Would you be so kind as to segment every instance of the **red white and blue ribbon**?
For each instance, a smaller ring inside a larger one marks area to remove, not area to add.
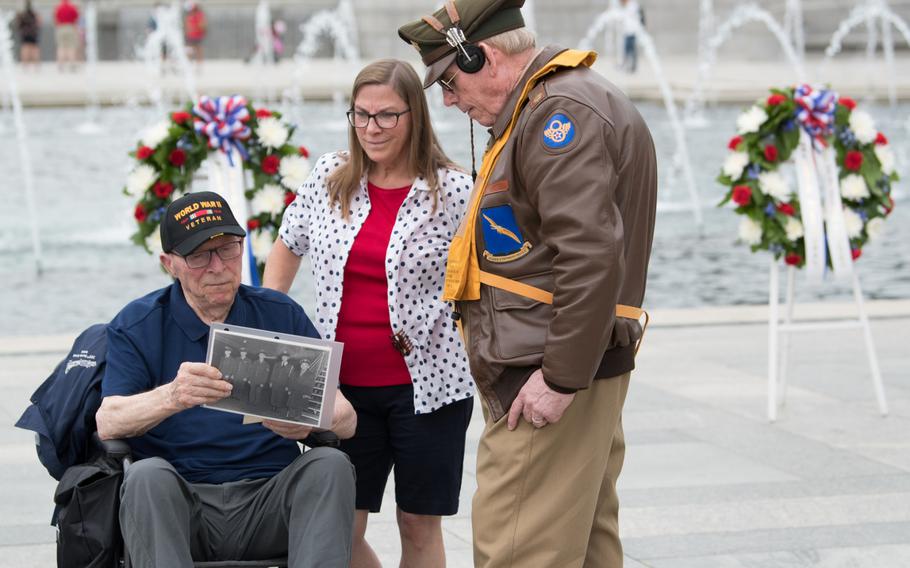
[[[213,149],[220,149],[227,157],[229,162],[233,165],[232,154],[235,149],[244,160],[250,157],[243,143],[250,138],[253,130],[246,124],[250,117],[245,98],[239,95],[218,97],[214,99],[207,96],[202,96],[192,109],[194,116],[194,128],[196,132],[206,136],[208,140],[208,146]]]
[[[836,92],[825,89],[817,89],[807,84],[803,84],[797,87],[794,92],[794,99],[797,106],[796,119],[810,137],[814,147],[827,147],[827,139],[832,133],[838,96]]]
[[[838,97],[834,91],[816,88],[803,84],[794,89],[794,99],[797,105],[796,118],[803,130],[800,134],[800,142],[794,154],[806,257],[806,269],[809,280],[817,283],[823,280],[829,259],[836,279],[851,278],[853,267],[849,241],[846,232],[839,183],[839,178],[834,151],[827,142],[833,132],[834,118]]]

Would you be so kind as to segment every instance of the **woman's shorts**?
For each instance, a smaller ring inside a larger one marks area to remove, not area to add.
[[[412,384],[381,387],[358,387],[341,385],[341,390],[357,411],[357,429],[354,437],[341,442],[341,449],[348,454],[356,470],[356,509],[379,512],[386,483],[394,465],[396,503],[402,511],[413,514],[442,516],[457,514],[461,486],[466,432],[473,410],[473,398],[449,404],[429,414],[414,415]]]
[[[58,25],[55,29],[55,33],[56,47],[64,49],[76,49],[78,46],[78,39],[79,41],[78,31],[75,25]]]

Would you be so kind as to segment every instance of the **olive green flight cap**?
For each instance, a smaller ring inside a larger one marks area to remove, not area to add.
[[[526,26],[520,10],[525,0],[459,0],[452,2],[460,20],[458,26],[463,32],[468,43],[475,43],[502,33]],[[400,37],[417,49],[427,70],[425,75],[424,88],[428,88],[440,78],[445,70],[454,62],[457,49],[449,44],[445,35],[422,18],[400,27],[398,31]],[[429,19],[436,19],[445,30],[454,26],[446,6],[436,11]]]

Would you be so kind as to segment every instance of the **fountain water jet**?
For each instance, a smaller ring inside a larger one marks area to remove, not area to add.
[[[257,74],[257,79],[254,83],[254,99],[270,105],[276,104],[276,94],[266,74],[276,63],[273,29],[270,6],[268,0],[260,0],[257,5],[255,16],[255,50],[249,60],[252,65],[253,73]]]
[[[19,97],[17,80],[14,65],[12,37],[10,31],[10,24],[14,15],[0,11],[0,69],[8,86],[14,125],[23,173],[27,208],[30,221],[30,231],[37,272],[40,276],[43,270],[41,242],[38,228],[34,192],[34,178],[27,133],[23,118],[22,105]]]
[[[536,21],[536,15],[534,3],[534,0],[527,0],[521,10],[524,19],[526,28],[536,33],[537,32]]]
[[[159,116],[165,113],[164,95],[158,83],[165,70],[162,54],[163,50],[175,58],[178,69],[183,79],[185,95],[190,101],[195,101],[198,97],[192,66],[186,54],[186,47],[184,42],[181,21],[181,2],[175,1],[169,6],[159,6],[154,13],[156,27],[147,37],[144,43],[136,48],[137,55],[145,62],[149,84],[147,91],[148,96]]]
[[[714,35],[716,28],[716,23],[714,11],[713,0],[699,0],[699,7],[698,41],[697,52],[697,58],[699,62],[708,57],[710,39]]]
[[[7,115],[11,116],[12,109],[10,93],[7,92],[7,89],[0,87],[0,133],[4,133],[7,128],[5,120]]]
[[[737,29],[748,23],[755,22],[763,23],[778,41],[783,50],[785,56],[794,69],[797,81],[802,82],[806,81],[806,75],[803,60],[797,53],[786,32],[776,20],[766,11],[751,3],[737,7],[729,18],[719,26],[707,42],[706,47],[705,58],[699,60],[697,78],[692,92],[686,102],[684,117],[695,116],[704,105],[704,89],[716,60],[718,51]]]
[[[98,41],[97,6],[96,0],[89,0],[86,4],[85,21],[85,45],[87,97],[86,114],[85,121],[77,127],[77,132],[85,135],[98,134],[103,130],[98,121],[100,109],[97,84]]]
[[[888,78],[889,82],[888,87],[889,101],[892,107],[896,106],[896,91],[894,63],[894,49],[891,31],[892,26],[900,33],[906,43],[910,47],[910,29],[906,21],[893,12],[885,0],[868,0],[853,8],[847,18],[842,21],[831,38],[825,52],[825,57],[822,63],[822,70],[826,69],[831,60],[842,51],[844,38],[855,28],[860,25],[866,25],[868,32],[866,51],[867,59],[872,62],[878,41],[877,26],[880,22],[882,30],[882,40]]]
[[[801,0],[787,0],[784,19],[784,27],[787,37],[791,39],[794,49],[801,59],[805,59],[805,33]]]
[[[303,101],[301,86],[309,64],[320,50],[320,36],[327,35],[333,46],[333,59],[351,62],[359,62],[360,55],[355,14],[351,0],[341,0],[335,9],[318,11],[305,23],[300,26],[303,38],[295,53],[294,60],[295,64],[294,85],[291,90],[284,93],[285,103],[289,100]],[[332,97],[335,104],[335,115],[342,116],[345,105],[345,93],[337,90]],[[346,121],[322,125],[331,128],[346,128]]]
[[[262,65],[270,65],[274,63],[274,48],[271,15],[269,4],[267,0],[259,0],[255,14],[255,37],[256,47],[254,55],[251,59],[251,63]]]
[[[323,34],[327,34],[333,43],[334,58],[357,62],[360,56],[357,35],[356,21],[351,0],[341,0],[335,10],[322,10],[316,13],[305,23],[300,26],[303,38],[296,51],[295,59],[305,61],[313,58],[319,50],[319,37]]]
[[[703,224],[703,219],[698,191],[695,183],[683,126],[678,113],[674,96],[662,68],[661,62],[651,37],[637,20],[634,32],[647,60],[653,68],[674,135],[676,150],[673,160],[673,168],[681,171],[689,194],[690,204],[686,209],[692,209],[696,223],[700,229]],[[581,49],[591,49],[598,35],[607,30],[610,25],[620,21],[625,17],[621,9],[611,8],[599,15],[580,43]],[[658,209],[676,208],[664,202],[658,202]]]
[[[713,0],[699,0],[699,9],[698,39],[697,52],[697,68],[701,68],[702,62],[707,61],[710,52],[709,43],[716,29],[716,24]],[[684,123],[691,128],[706,128],[709,122],[704,111],[704,95],[698,100],[693,100],[692,105],[687,105],[684,115]]]

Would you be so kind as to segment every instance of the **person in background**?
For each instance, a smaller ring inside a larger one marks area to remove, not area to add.
[[[621,8],[623,17],[622,22],[623,35],[624,39],[623,46],[623,58],[621,66],[627,73],[635,73],[637,69],[637,39],[636,30],[644,26],[644,19],[643,12],[637,0],[621,0]]]
[[[147,21],[146,28],[147,37],[153,34],[158,30],[159,24],[159,20],[166,9],[162,2],[156,1]],[[168,43],[165,41],[160,42],[161,66],[161,71],[163,75],[169,68],[168,53]]]
[[[198,2],[189,2],[187,11],[184,18],[184,24],[185,42],[188,48],[190,57],[198,67],[202,63],[204,58],[203,43],[207,34],[207,20],[204,12]]]
[[[26,0],[25,5],[23,10],[17,14],[14,25],[19,37],[20,47],[20,62],[25,70],[32,66],[36,71],[40,63],[40,50],[39,46],[40,30],[40,19],[37,13],[33,9],[31,0]]]
[[[282,19],[277,19],[272,22],[272,33],[273,55],[275,63],[279,62],[283,56],[285,51],[284,40],[284,36],[287,30],[287,25]]]
[[[80,36],[78,27],[79,19],[79,12],[77,7],[68,0],[61,0],[57,5],[54,12],[55,24],[56,58],[59,71],[75,71],[79,52]]]
[[[402,546],[401,566],[443,566],[446,561],[440,517],[457,513],[462,474],[466,431],[472,411],[473,386],[461,340],[441,298],[444,266],[450,241],[465,212],[472,179],[457,169],[444,153],[434,135],[421,82],[408,62],[388,59],[372,63],[359,72],[352,89],[348,151],[323,155],[285,213],[280,232],[266,265],[263,285],[286,291],[294,279],[303,255],[310,256],[317,299],[314,322],[323,337],[345,343],[339,379],[341,392],[353,403],[358,415],[357,433],[340,447],[350,455],[357,472],[357,496],[353,567],[379,567],[379,560],[364,538],[369,512],[379,512],[387,476],[394,467],[398,525]]]
[[[483,397],[486,423],[478,448],[472,520],[475,567],[622,567],[623,555],[619,534],[616,483],[622,467],[625,448],[621,416],[642,329],[639,323],[654,229],[657,187],[656,154],[649,128],[623,91],[591,69],[597,53],[553,46],[537,47],[535,35],[524,26],[520,0],[460,0],[399,28],[400,38],[417,48],[427,68],[423,86],[440,85],[445,106],[456,107],[491,133],[467,215],[449,249],[444,298],[455,302],[455,315],[463,324],[473,376]]]

